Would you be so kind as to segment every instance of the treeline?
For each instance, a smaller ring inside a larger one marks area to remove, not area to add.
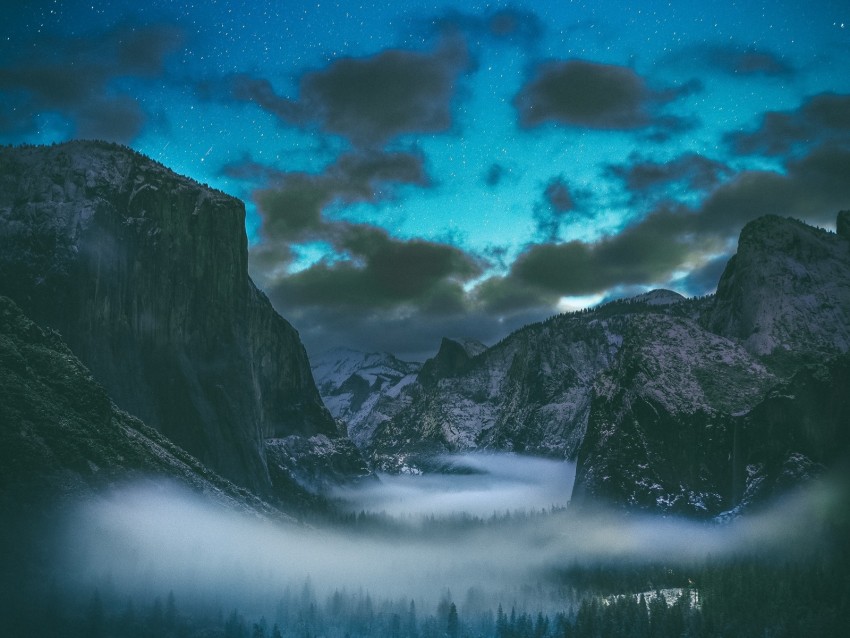
[[[744,558],[728,562],[715,561],[690,569],[667,569],[657,566],[650,566],[646,575],[665,586],[687,584],[672,601],[659,591],[606,597],[597,595],[584,598],[576,612],[564,626],[563,638],[712,638],[716,637],[757,638],[792,638],[806,636],[835,637],[846,636],[850,621],[850,562],[846,547],[809,561],[779,563],[763,558]],[[608,589],[614,581],[604,568],[596,568],[584,574],[584,587]],[[632,579],[641,579],[641,573],[630,570]],[[664,582],[664,573],[669,574],[671,582]],[[531,638],[526,632],[520,638]],[[615,572],[624,573],[620,567]]]
[[[359,534],[371,537],[377,535],[412,539],[421,538],[433,539],[444,536],[453,538],[460,534],[495,528],[500,532],[510,531],[512,526],[518,529],[527,529],[529,525],[545,522],[549,517],[564,515],[569,511],[567,507],[553,505],[546,509],[536,509],[495,512],[488,516],[480,516],[464,512],[451,514],[429,515],[414,514],[404,515],[392,515],[385,512],[354,512],[346,511],[341,508],[329,508],[325,511],[315,511],[303,517],[303,521],[314,525],[343,531],[347,534]]]
[[[116,592],[94,590],[88,599],[71,603],[54,592],[34,602],[24,618],[2,635],[66,638],[608,638],[669,638],[845,636],[850,620],[850,563],[846,549],[810,561],[779,563],[752,557],[729,561],[713,561],[689,568],[670,568],[660,565],[603,566],[583,567],[576,565],[559,576],[569,587],[560,601],[546,601],[547,610],[517,609],[512,603],[496,605],[471,591],[457,601],[446,591],[436,608],[421,611],[412,599],[375,600],[366,592],[336,591],[320,600],[308,582],[298,589],[286,591],[264,614],[226,607],[226,602],[192,601],[180,606],[173,592],[143,604],[128,598],[121,603]]]

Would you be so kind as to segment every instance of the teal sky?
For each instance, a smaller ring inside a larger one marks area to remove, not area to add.
[[[743,224],[761,214],[788,215],[830,228],[838,209],[850,207],[850,7],[843,1],[786,2],[644,3],[595,2],[475,3],[211,2],[87,3],[30,1],[0,26],[0,143],[13,144],[96,138],[121,142],[191,177],[245,200],[253,276],[281,313],[298,328],[312,354],[337,345],[423,357],[434,351],[441,336],[470,336],[491,344],[515,327],[553,314],[661,286],[695,296],[712,292]]]

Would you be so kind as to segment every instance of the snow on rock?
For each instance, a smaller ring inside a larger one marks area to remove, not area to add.
[[[320,393],[327,407],[335,419],[345,427],[351,440],[359,447],[364,447],[371,438],[378,424],[390,417],[381,408],[394,405],[394,401],[415,379],[422,364],[403,361],[388,353],[367,353],[345,348],[337,348],[325,352],[312,360],[311,367]]]
[[[735,424],[747,417],[771,389],[803,362],[846,353],[850,339],[850,245],[846,238],[790,220],[768,217],[749,224],[742,233],[739,254],[731,260],[715,298],[687,299],[672,291],[655,290],[628,300],[618,300],[589,311],[564,315],[522,329],[473,357],[457,340],[444,339],[437,356],[425,363],[414,381],[408,380],[394,396],[382,395],[382,411],[372,411],[359,426],[363,435],[359,443],[380,470],[398,471],[402,457],[405,467],[427,467],[433,454],[490,448],[578,460],[575,500],[588,498],[657,511],[712,517],[737,500],[730,459]],[[804,476],[809,471],[785,469],[783,476]]]

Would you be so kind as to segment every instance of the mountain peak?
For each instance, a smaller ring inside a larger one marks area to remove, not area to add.
[[[488,346],[477,340],[469,337],[455,338],[448,338],[444,337],[441,342],[441,350],[444,342],[452,343],[461,346],[466,353],[471,358],[477,356],[486,350]]]
[[[473,339],[452,339],[444,337],[441,342],[440,347],[436,355],[424,363],[418,377],[420,383],[428,384],[433,383],[442,378],[454,376],[465,371],[472,358],[486,350],[486,346]]]
[[[249,278],[244,204],[236,199],[177,174],[149,158],[116,144],[78,141],[54,146],[0,147],[0,293],[9,296],[37,323],[58,330],[70,347],[120,407],[137,416],[227,478],[265,493],[272,488],[263,451],[263,439],[292,435],[336,434],[336,425],[322,403],[311,374],[306,353],[294,328],[280,316]]]
[[[707,324],[711,330],[728,337],[740,339],[748,350],[759,355],[775,354],[788,349],[788,344],[795,344],[795,356],[817,358],[830,353],[845,352],[850,348],[850,253],[843,237],[789,218],[765,216],[748,223],[741,232],[737,254],[729,262],[720,280],[713,309],[708,313]],[[839,222],[844,233],[847,215],[839,214]]]
[[[655,289],[631,298],[629,301],[637,303],[644,303],[653,306],[663,306],[676,304],[686,300],[684,296],[674,291],[666,289]]]

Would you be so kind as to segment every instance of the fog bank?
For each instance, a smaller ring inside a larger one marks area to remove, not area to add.
[[[379,483],[366,484],[355,488],[340,488],[333,495],[343,501],[350,510],[384,513],[394,516],[433,516],[463,514],[481,517],[515,511],[529,511],[566,506],[570,499],[575,477],[575,463],[511,454],[477,453],[479,454],[446,455],[439,461],[453,473],[410,475],[379,474]]]
[[[82,588],[108,582],[119,591],[149,595],[173,590],[184,600],[192,597],[221,600],[244,609],[271,609],[287,587],[302,587],[308,580],[318,595],[327,595],[336,590],[365,591],[380,599],[414,599],[428,610],[448,589],[461,596],[472,590],[491,605],[531,604],[537,608],[559,608],[558,591],[547,584],[547,574],[574,564],[613,560],[660,560],[667,564],[748,552],[789,552],[807,545],[841,496],[830,483],[811,484],[763,513],[720,525],[653,516],[603,512],[579,514],[567,508],[553,513],[506,517],[448,529],[432,536],[421,533],[367,534],[341,528],[316,528],[274,522],[225,510],[172,485],[147,483],[120,488],[86,504],[70,520],[65,571],[69,587]],[[350,504],[373,502],[374,508],[403,516],[465,512],[487,514],[525,504],[529,510],[544,505],[553,494],[548,477],[560,480],[572,470],[517,458],[498,468],[499,458],[466,459],[483,473],[429,477],[394,477],[371,489],[349,492]],[[530,496],[522,503],[520,484],[528,487]]]

